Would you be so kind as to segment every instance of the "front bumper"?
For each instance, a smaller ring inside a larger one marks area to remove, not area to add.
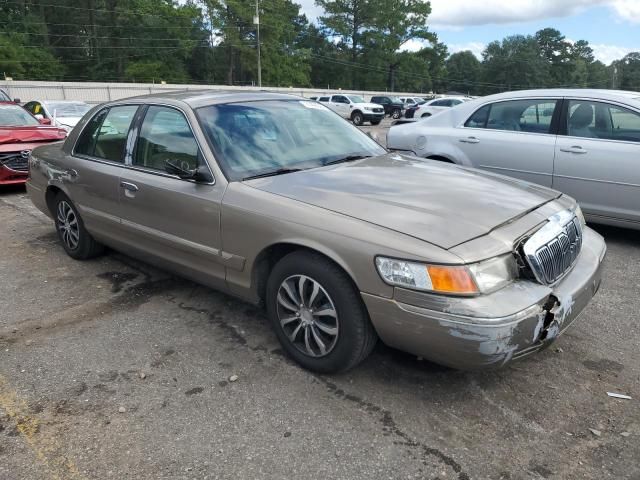
[[[385,116],[384,112],[380,113],[368,112],[363,112],[363,117],[364,121],[381,121],[383,120]]]
[[[16,170],[9,168],[4,165],[0,165],[0,185],[23,184],[27,181],[28,176],[28,172]]]
[[[502,366],[512,360],[526,356],[549,345],[572,324],[599,289],[606,246],[602,237],[587,227],[584,232],[582,251],[573,268],[560,282],[550,287],[531,281],[518,281],[493,294],[470,298],[446,297],[395,288],[394,299],[362,294],[373,324],[382,340],[388,345],[450,367],[467,370]]]

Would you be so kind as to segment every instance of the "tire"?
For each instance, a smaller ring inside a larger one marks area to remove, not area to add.
[[[421,118],[427,118],[431,116],[433,116],[429,113],[425,113],[421,115]]]
[[[361,126],[364,122],[364,118],[362,113],[357,111],[352,113],[351,118],[353,124],[357,126]]]
[[[334,373],[349,370],[366,358],[371,352],[377,341],[377,337],[359,293],[351,280],[338,266],[319,254],[299,251],[287,255],[276,264],[269,277],[266,290],[266,303],[268,317],[284,350],[298,363],[306,369],[321,373]],[[301,279],[304,308],[299,308]],[[324,352],[317,339],[324,345]]]
[[[381,120],[373,120],[370,122],[372,126],[376,126],[380,124],[381,122]]]
[[[394,109],[391,115],[393,119],[399,119],[401,116],[401,110],[397,109]]]
[[[59,239],[66,253],[71,257],[78,260],[86,260],[97,256],[103,253],[104,247],[93,238],[86,229],[81,218],[78,213],[76,208],[68,197],[60,191],[55,198],[53,212],[56,230]]]

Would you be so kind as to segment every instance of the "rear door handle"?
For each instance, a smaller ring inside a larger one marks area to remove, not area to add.
[[[463,138],[459,140],[460,142],[464,143],[475,144],[480,143],[480,140],[475,137],[466,137],[468,138]]]
[[[129,182],[121,181],[120,186],[126,190],[132,192],[136,192],[140,189],[134,184]]]
[[[577,154],[586,154],[587,150],[580,146],[571,146],[573,147],[565,148],[560,148],[561,152]]]

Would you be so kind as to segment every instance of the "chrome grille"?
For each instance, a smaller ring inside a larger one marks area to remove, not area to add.
[[[23,154],[23,152],[16,152],[6,153],[0,154],[0,164],[1,164],[13,170],[18,171],[28,171],[28,151],[23,151],[27,154]]]
[[[579,219],[575,215],[573,211],[567,210],[550,217],[548,223],[539,230],[526,241],[523,246],[524,255],[534,275],[539,282],[545,284],[553,284],[561,278],[571,269],[581,250],[582,244],[582,226]]]

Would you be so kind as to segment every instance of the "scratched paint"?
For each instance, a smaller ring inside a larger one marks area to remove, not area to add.
[[[39,462],[44,466],[51,480],[86,480],[79,471],[75,463],[65,452],[62,444],[57,437],[49,432],[40,417],[31,414],[27,402],[18,395],[11,387],[6,378],[0,375],[0,407],[15,424],[17,430],[30,448]]]

